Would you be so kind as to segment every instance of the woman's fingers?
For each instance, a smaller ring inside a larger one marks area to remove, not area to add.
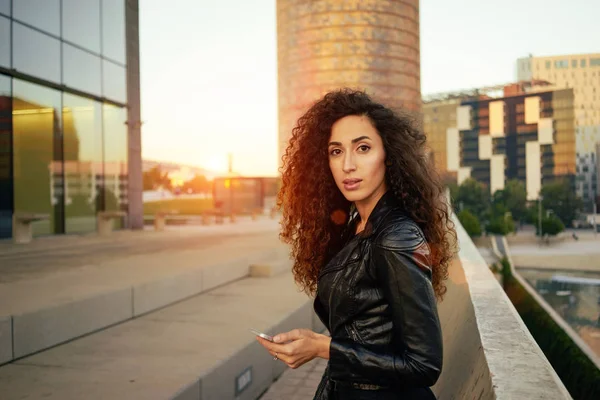
[[[293,354],[295,345],[291,344],[276,344],[262,338],[257,337],[257,339],[261,345],[271,352],[277,352],[280,354],[289,355]]]
[[[288,332],[277,334],[274,338],[275,343],[284,343],[292,341],[301,339],[311,334],[312,331],[305,329],[295,329]]]

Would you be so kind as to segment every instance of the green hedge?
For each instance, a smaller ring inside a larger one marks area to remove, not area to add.
[[[144,215],[152,215],[159,211],[176,211],[182,215],[201,215],[205,210],[213,208],[213,199],[191,198],[175,198],[173,199],[169,199],[150,202],[145,202],[143,207]]]
[[[571,395],[576,400],[592,400],[600,399],[600,371],[596,366],[562,329],[512,275],[504,273],[504,280],[505,291],[519,313],[523,321]]]

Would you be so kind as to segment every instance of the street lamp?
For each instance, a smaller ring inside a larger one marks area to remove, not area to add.
[[[543,239],[542,230],[542,204],[543,196],[540,194],[538,197],[538,223],[540,239],[540,243],[542,243]]]
[[[508,219],[513,217],[511,211],[506,211],[504,214],[504,225],[507,230],[508,228]],[[508,234],[508,233],[509,232],[505,233]]]
[[[594,238],[596,238],[597,234],[596,218],[597,210],[597,206],[596,201],[598,197],[595,192],[595,195],[593,201],[593,207],[592,222]]]

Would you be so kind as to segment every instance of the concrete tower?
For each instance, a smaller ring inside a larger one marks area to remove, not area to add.
[[[346,1],[326,0],[311,1],[301,0],[277,0],[278,48],[279,150],[279,163],[297,119],[319,98],[327,92],[337,88],[348,87],[362,89],[390,107],[417,112],[421,110],[420,72],[419,0],[392,1],[388,0],[350,0]]]

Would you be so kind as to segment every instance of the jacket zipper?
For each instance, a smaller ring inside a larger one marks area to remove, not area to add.
[[[356,343],[360,343],[358,336],[354,328],[350,327],[350,329],[351,335],[353,339]]]

